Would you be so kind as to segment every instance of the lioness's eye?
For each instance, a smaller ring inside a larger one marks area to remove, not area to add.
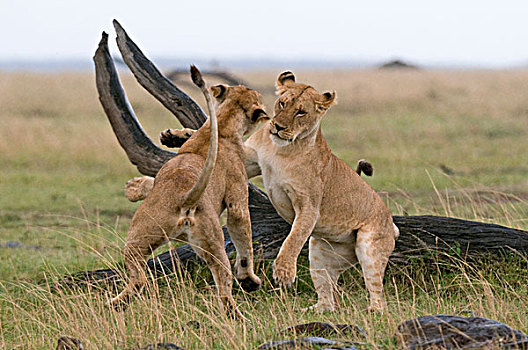
[[[306,115],[306,112],[304,111],[300,110],[296,112],[296,116],[302,116]]]
[[[279,108],[282,109],[284,108],[284,104],[285,105],[283,101],[279,101]]]

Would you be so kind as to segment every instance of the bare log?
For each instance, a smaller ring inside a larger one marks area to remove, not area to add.
[[[459,252],[463,254],[472,254],[486,252],[497,253],[509,248],[524,254],[528,253],[528,232],[497,225],[436,216],[395,216],[394,221],[401,232],[391,259],[395,261],[423,255],[424,251],[436,251]],[[140,172],[146,175],[155,175],[164,162],[172,157],[174,153],[163,150],[153,144],[143,131],[131,109],[121,86],[107,47],[107,35],[104,33],[95,57],[97,85],[101,102],[120,143],[133,163],[137,165]],[[266,195],[253,185],[249,184],[249,202],[254,244],[257,259],[271,259],[275,257],[290,229],[290,225],[277,214]],[[176,265],[199,261],[189,245],[184,245],[172,251],[160,255],[148,261],[148,268],[155,274],[165,274],[173,271]],[[77,280],[97,280],[117,277],[117,271],[107,269],[76,274],[63,281],[68,284]],[[143,64],[153,65],[143,56],[142,61],[133,61],[140,56],[132,55],[125,60],[129,65],[138,66],[143,73],[149,74],[155,70],[146,70]],[[231,255],[236,251],[224,227],[227,253]],[[158,80],[146,75],[145,79],[156,85]],[[194,119],[195,124],[200,124],[202,119]],[[187,111],[184,115],[195,115]],[[306,247],[301,254],[307,254]],[[155,90],[163,90],[159,85]],[[182,104],[181,109],[189,107]],[[175,115],[180,118],[180,114]]]
[[[174,157],[177,153],[165,150],[157,146],[146,134],[139,123],[127,98],[118,77],[117,72],[108,48],[108,35],[103,31],[102,37],[95,55],[93,59],[95,64],[96,78],[96,84],[99,95],[99,99],[101,103],[120,144],[125,151],[132,164],[136,165],[140,173],[147,175],[154,176],[165,162]]]
[[[133,42],[117,20],[113,21],[117,36],[117,44],[125,62],[141,85],[152,95],[170,111],[173,113],[184,127],[189,128],[198,129],[207,119],[205,114],[198,104],[191,98],[181,90],[170,80],[166,78],[142,52],[137,45]]]

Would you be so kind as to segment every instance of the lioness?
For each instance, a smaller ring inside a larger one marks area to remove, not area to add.
[[[318,93],[313,87],[295,82],[294,74],[288,71],[279,75],[277,82],[277,98],[273,119],[245,141],[246,159],[246,169],[250,178],[261,173],[266,191],[274,207],[285,220],[292,224],[292,229],[282,246],[274,262],[273,277],[277,283],[288,286],[292,284],[296,276],[296,262],[303,245],[310,236],[309,248],[310,273],[319,299],[312,309],[319,311],[334,311],[336,306],[334,292],[339,275],[358,261],[362,268],[367,289],[370,293],[370,310],[379,310],[386,307],[382,292],[384,273],[389,257],[393,250],[400,231],[393,223],[391,214],[375,191],[353,170],[344,162],[333,155],[321,132],[320,123],[327,110],[336,103],[336,92]]]
[[[218,217],[227,207],[227,224],[230,235],[237,250],[235,266],[236,276],[245,290],[256,290],[262,282],[254,272],[247,184],[248,179],[244,167],[243,136],[252,130],[259,121],[267,117],[258,92],[241,86],[231,87],[220,85],[210,87],[213,95],[219,103],[216,113],[218,117],[218,132],[216,131],[215,112],[204,83],[197,71],[193,71],[193,81],[200,86],[206,97],[211,117],[181,148],[178,154],[161,168],[153,182],[149,184],[150,193],[138,209],[132,219],[125,247],[125,261],[131,278],[124,291],[110,301],[115,305],[145,283],[146,257],[159,246],[169,240],[186,239],[200,257],[206,261],[213,275],[222,304],[229,310],[240,316],[231,293],[232,285],[232,275],[229,261],[224,248],[224,237]]]

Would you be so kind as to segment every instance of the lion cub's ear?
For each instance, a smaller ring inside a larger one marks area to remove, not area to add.
[[[278,76],[276,85],[278,94],[282,94],[283,93],[285,88],[290,85],[295,83],[295,78],[294,74],[290,71],[285,71]]]
[[[212,93],[213,97],[215,97],[217,100],[222,101],[224,100],[227,94],[228,86],[221,84],[213,86],[211,86],[210,89]]]
[[[319,109],[326,110],[332,106],[333,105],[337,103],[336,98],[336,92],[334,91],[332,92],[326,92],[321,95],[321,100],[317,102],[317,108]]]
[[[260,108],[256,108],[253,112],[251,116],[251,121],[255,123],[263,119],[270,119],[269,117],[264,110]]]

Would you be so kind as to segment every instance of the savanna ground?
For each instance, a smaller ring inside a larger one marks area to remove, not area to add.
[[[275,289],[269,281],[270,263],[258,263],[259,276],[269,276],[261,290],[251,295],[235,290],[236,298],[247,321],[233,321],[224,316],[215,300],[214,286],[206,269],[157,281],[123,313],[105,307],[108,291],[98,287],[69,290],[50,290],[54,282],[67,273],[122,265],[122,246],[130,219],[138,205],[127,201],[122,193],[125,182],[138,174],[118,144],[99,103],[92,74],[44,74],[0,73],[0,348],[13,349],[54,348],[58,336],[68,335],[81,339],[87,349],[130,348],[165,340],[188,348],[251,349],[264,342],[280,338],[278,332],[285,327],[314,320],[359,325],[369,333],[365,341],[373,348],[394,348],[393,335],[399,322],[422,315],[442,313],[457,314],[465,309],[506,323],[528,333],[527,259],[511,252],[499,257],[484,257],[468,263],[456,256],[438,256],[405,264],[390,264],[385,279],[388,310],[384,315],[364,313],[368,300],[359,269],[347,272],[341,280],[341,308],[337,313],[320,315],[298,311],[316,300],[305,259],[300,259],[299,280],[294,289],[287,292]],[[495,223],[528,230],[528,71],[367,71],[296,72],[298,80],[311,83],[320,90],[337,90],[339,102],[324,119],[323,131],[334,152],[353,166],[360,157],[372,162],[376,172],[367,181],[379,192],[396,215],[437,214]],[[156,139],[161,129],[177,126],[176,120],[127,75],[122,75],[127,94],[147,133]],[[273,83],[278,72],[239,73],[256,88],[263,91],[268,111],[273,111]],[[190,86],[183,87],[203,104],[202,97]],[[21,242],[17,248],[6,247],[7,242]],[[198,321],[202,327],[193,328],[191,321]]]

